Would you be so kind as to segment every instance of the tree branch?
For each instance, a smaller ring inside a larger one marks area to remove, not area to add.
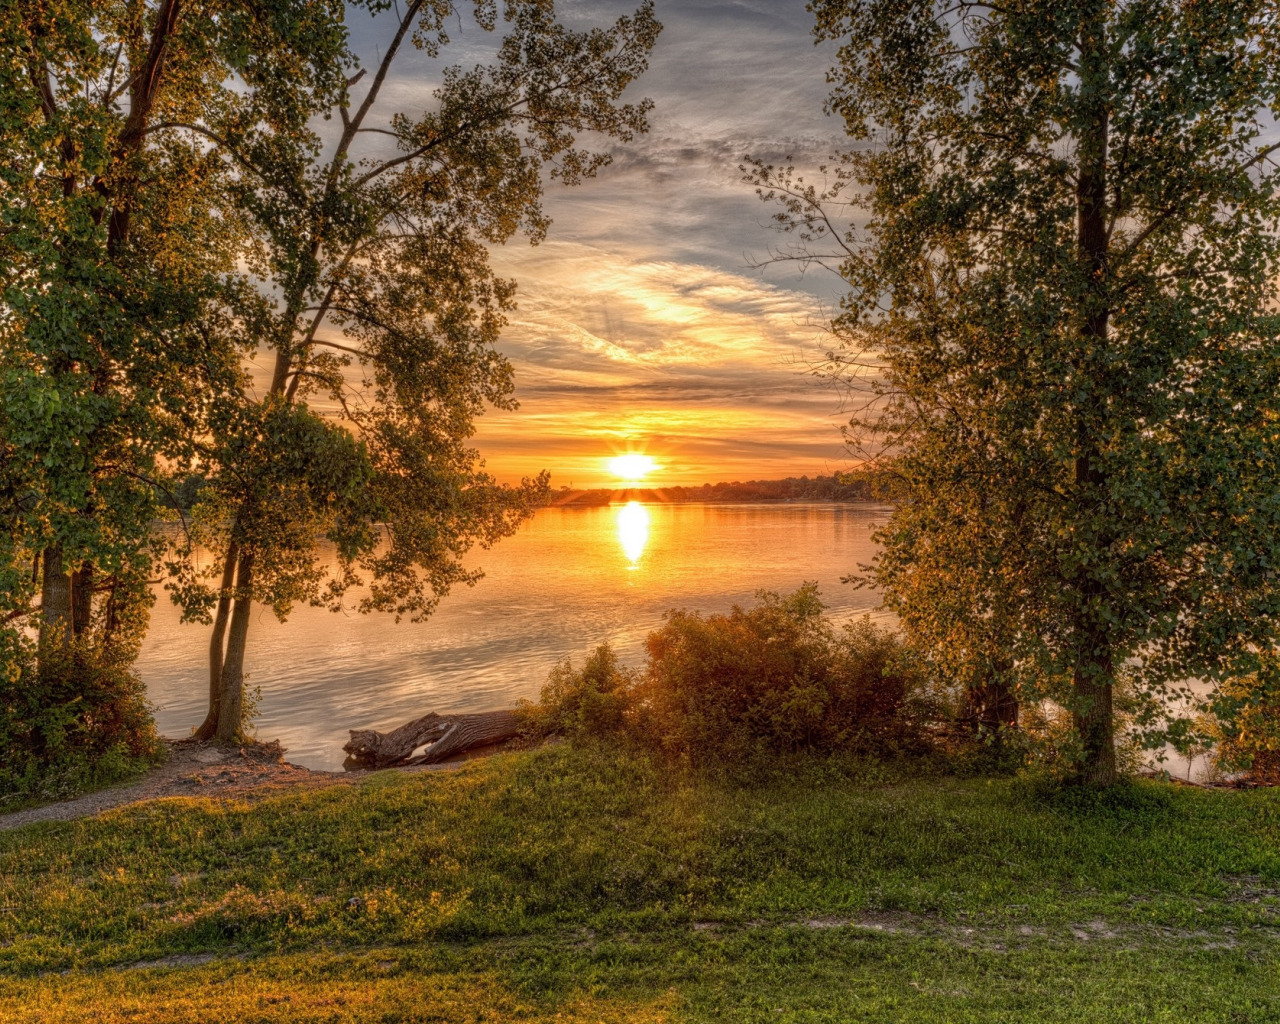
[[[108,110],[115,97],[115,78],[124,44],[122,42],[117,45],[109,71],[108,78],[102,98],[103,109]]]
[[[346,153],[355,134],[360,128],[365,117],[373,105],[388,74],[394,58],[422,4],[422,0],[412,0],[403,17],[364,99],[344,131],[335,154],[333,167],[336,174],[342,154]],[[363,76],[363,70],[347,84],[353,85]]]
[[[1127,259],[1153,234],[1166,224],[1179,212],[1188,200],[1202,196],[1206,188],[1202,185],[1195,189],[1191,196],[1184,197],[1180,202],[1171,203],[1161,210],[1147,226],[1120,254],[1120,259]],[[1236,173],[1244,173],[1264,160],[1272,153],[1280,149],[1280,141],[1261,150],[1256,156],[1235,168]]]
[[[6,623],[25,616],[35,614],[41,612],[41,605],[14,610],[6,614],[0,621]]]
[[[356,348],[342,345],[338,343],[322,339],[313,339],[309,344],[313,346],[318,345],[334,349],[365,358],[368,358],[368,353]]]
[[[142,135],[148,135],[156,131],[176,129],[191,131],[208,139],[231,154],[236,161],[256,175],[262,177],[264,172],[240,153],[228,140],[214,132],[202,126],[185,122],[165,121],[151,125],[143,130]]]

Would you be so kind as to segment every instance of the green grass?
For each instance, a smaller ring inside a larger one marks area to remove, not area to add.
[[[155,801],[79,822],[29,826],[0,838],[0,1020],[489,1020],[1280,1021],[1280,798],[1270,791],[1210,792],[1144,782],[1101,796],[1041,794],[1015,779],[893,778],[882,771],[812,762],[749,784],[669,775],[642,757],[613,750],[562,747],[477,761],[449,773],[375,775],[358,785],[273,798],[251,806],[200,800]]]

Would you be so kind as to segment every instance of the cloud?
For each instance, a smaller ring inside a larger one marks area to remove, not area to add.
[[[839,280],[819,272],[800,277],[792,266],[751,269],[779,239],[768,223],[773,211],[760,203],[738,168],[745,154],[812,167],[845,144],[840,124],[822,112],[834,47],[814,45],[805,0],[657,0],[657,15],[664,25],[647,74],[629,89],[627,99],[653,98],[650,133],[625,146],[601,140],[614,161],[596,178],[570,190],[549,182],[545,210],[554,219],[548,241],[534,248],[515,241],[492,254],[498,271],[519,281],[519,304],[500,345],[514,363],[520,411],[486,415],[476,439],[493,473],[506,480],[550,467],[559,482],[592,485],[605,483],[603,461],[618,450],[644,448],[660,459],[668,483],[826,472],[847,463],[839,438],[839,398],[808,372],[828,345],[820,327],[843,289]],[[381,108],[410,110],[430,105],[430,88],[441,79],[441,65],[410,51],[392,74]],[[605,24],[634,9],[636,0],[559,0],[560,15],[574,27]],[[460,19],[443,60],[469,65],[490,59],[496,40]],[[358,19],[352,24],[355,41],[372,59],[380,34]]]
[[[664,25],[646,74],[629,89],[628,98],[648,97],[654,101],[650,133],[625,145],[608,144],[614,162],[595,180],[572,190],[550,189],[546,208],[554,220],[551,237],[642,253],[649,259],[687,261],[741,273],[778,239],[768,223],[772,210],[761,204],[737,168],[747,154],[777,163],[790,157],[800,167],[813,167],[847,144],[839,121],[824,114],[825,73],[836,55],[832,44],[814,45],[804,0],[753,0],[731,3],[708,0],[657,0],[657,14]],[[607,22],[633,7],[624,0],[592,0],[560,6],[582,24]],[[831,302],[839,286],[818,273],[801,279],[792,271],[775,269],[771,275]]]
[[[559,241],[530,249],[496,253],[499,269],[521,281],[520,306],[505,332],[502,347],[515,364],[520,411],[485,418],[478,441],[498,476],[512,478],[550,468],[559,481],[568,474],[579,486],[606,484],[605,461],[620,450],[645,450],[665,461],[663,478],[669,483],[826,472],[843,459],[838,396],[813,378],[811,368],[825,350],[821,307],[813,295],[704,264],[646,259],[643,254],[608,250],[584,243]]]

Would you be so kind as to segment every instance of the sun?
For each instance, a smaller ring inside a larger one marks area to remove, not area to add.
[[[656,468],[656,463],[652,457],[641,454],[625,454],[610,459],[608,464],[611,472],[622,480],[629,482],[637,482],[641,480]]]

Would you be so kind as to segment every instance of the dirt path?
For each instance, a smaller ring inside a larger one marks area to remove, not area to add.
[[[189,740],[167,741],[168,758],[138,781],[90,793],[71,800],[0,815],[0,831],[42,821],[63,821],[96,814],[112,808],[154,798],[180,796],[218,796],[239,797],[250,793],[263,795],[284,789],[313,788],[350,783],[368,773],[325,772],[313,770],[287,762],[278,743],[254,743],[239,748]]]

